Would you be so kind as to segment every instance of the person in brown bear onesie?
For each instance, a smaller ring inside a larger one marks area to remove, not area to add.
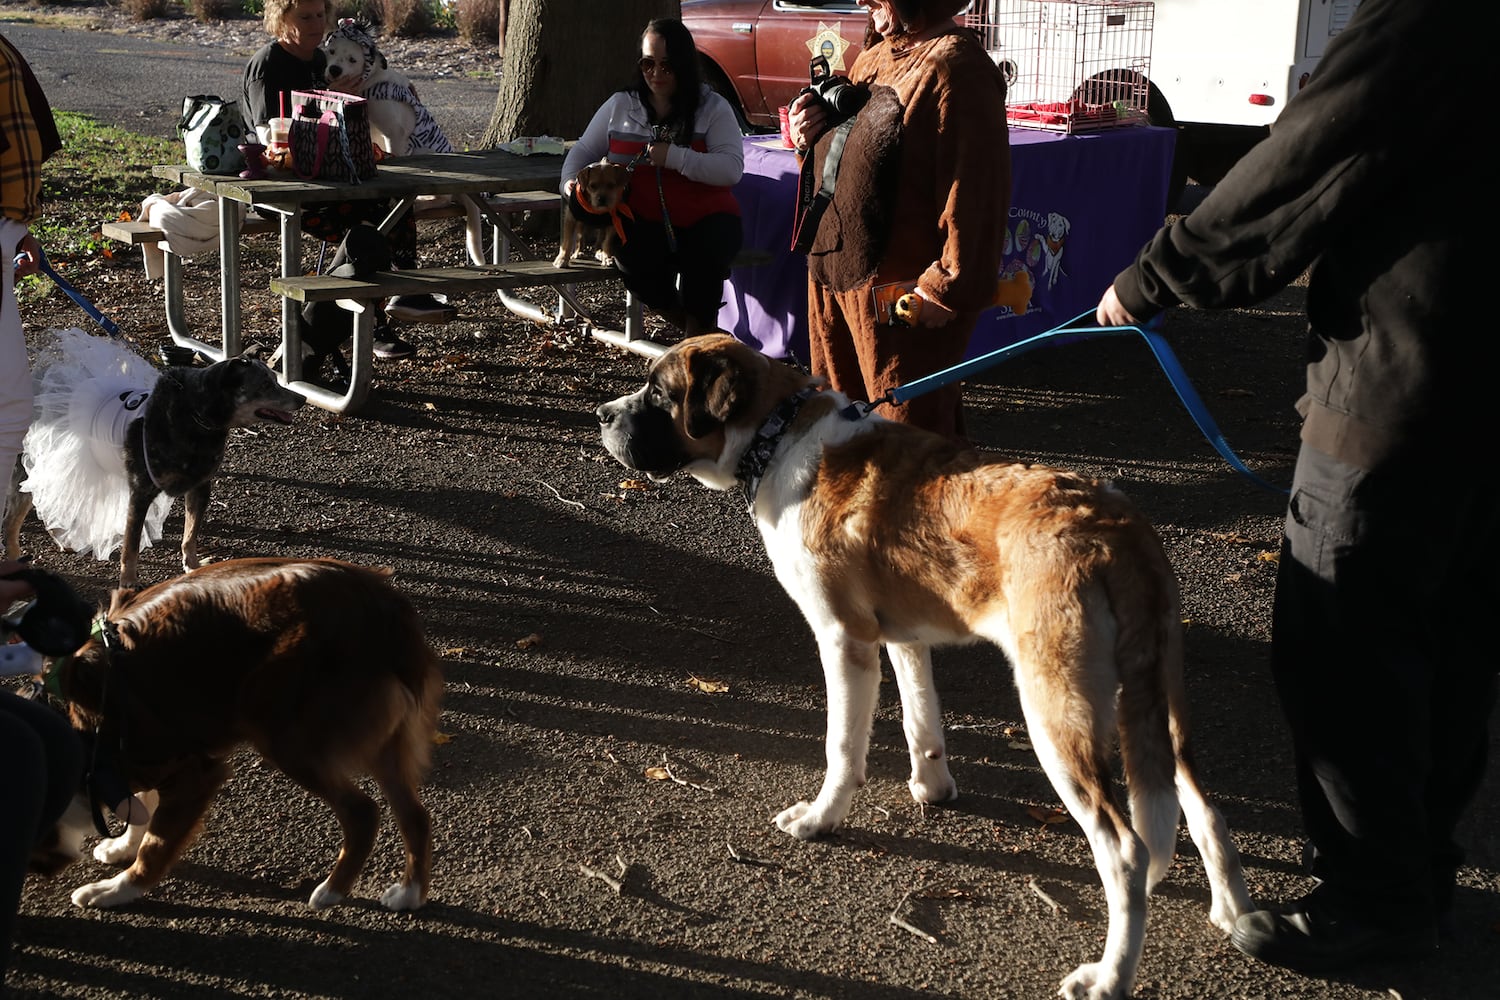
[[[847,75],[853,84],[869,86],[870,98],[844,135],[831,205],[822,213],[809,249],[809,325],[811,370],[854,400],[874,401],[891,389],[962,362],[978,317],[992,302],[1001,265],[1011,177],[1003,76],[973,33],[952,20],[966,4],[957,0],[858,0],[872,12],[864,46]],[[837,134],[837,116],[817,94],[803,94],[789,109],[790,136],[812,168],[803,174],[825,188],[825,167]],[[954,384],[879,410],[883,416],[963,440],[961,388]],[[923,301],[914,326],[878,322],[873,289],[891,282],[912,282]]]

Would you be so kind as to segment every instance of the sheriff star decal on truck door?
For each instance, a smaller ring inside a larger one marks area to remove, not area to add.
[[[851,42],[842,39],[838,23],[831,26],[820,21],[815,35],[805,42],[813,58],[821,55],[827,58],[831,70],[835,72],[846,71],[844,56]]]

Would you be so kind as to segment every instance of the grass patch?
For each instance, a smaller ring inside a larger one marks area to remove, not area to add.
[[[97,255],[105,248],[98,227],[128,211],[135,218],[141,200],[167,183],[149,173],[152,165],[180,161],[184,155],[180,142],[144,136],[101,124],[89,116],[68,112],[54,112],[64,148],[47,161],[43,169],[42,216],[31,228],[51,260],[75,260]]]
[[[101,124],[88,115],[53,110],[64,147],[43,165],[41,217],[29,228],[58,272],[76,281],[86,271],[109,265],[114,253],[100,231],[103,223],[120,218],[123,211],[135,219],[141,201],[166,183],[150,174],[151,165],[180,161],[183,157],[181,142],[140,135]],[[23,306],[62,295],[46,275],[31,275],[18,282],[16,293]]]

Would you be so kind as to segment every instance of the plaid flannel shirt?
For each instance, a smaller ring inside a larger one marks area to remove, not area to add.
[[[28,225],[40,215],[41,166],[61,145],[50,107],[28,64],[8,40],[0,35],[0,215]]]

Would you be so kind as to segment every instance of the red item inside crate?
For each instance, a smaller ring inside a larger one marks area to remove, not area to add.
[[[1075,122],[1111,122],[1119,117],[1114,105],[1086,104],[1082,102],[1067,101],[1063,102],[1036,102],[1007,105],[1007,116],[1012,119],[1059,125]]]

